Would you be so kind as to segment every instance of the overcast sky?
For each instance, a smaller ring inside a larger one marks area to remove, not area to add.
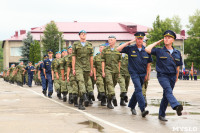
[[[200,0],[144,0],[0,0],[0,14],[1,18],[0,23],[0,40],[5,40],[9,38],[13,35],[16,30],[24,29],[29,30],[33,27],[39,27],[46,24],[52,20],[59,22],[72,22],[75,20],[79,22],[131,22],[142,25],[152,27],[152,24],[155,20],[157,15],[160,15],[161,19],[164,19],[168,17],[171,18],[175,15],[178,15],[181,19],[181,23],[185,29],[185,25],[189,23],[188,22],[189,16],[193,15],[196,9],[200,9]]]

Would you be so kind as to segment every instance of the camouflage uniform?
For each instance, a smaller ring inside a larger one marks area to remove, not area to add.
[[[79,90],[80,95],[83,96],[82,99],[85,99],[85,104],[88,104],[88,101],[86,95],[85,95],[88,91],[89,97],[91,97],[94,101],[94,98],[92,84],[90,76],[90,69],[91,71],[90,64],[90,57],[93,56],[93,48],[91,43],[87,41],[83,47],[80,41],[74,43],[72,49],[73,49],[72,56],[75,56],[76,58],[75,68],[76,74],[76,78],[78,82]],[[87,92],[86,91],[87,89]]]
[[[61,59],[55,59],[57,60],[54,64],[54,73],[58,72],[59,79],[56,78],[56,74],[55,77],[54,81],[55,79],[55,84],[56,88],[58,88],[57,92],[58,91],[60,90],[60,91],[63,95],[63,101],[66,102],[66,97],[67,93],[66,82],[62,80],[62,77],[61,70],[64,70],[63,59],[64,58],[59,58]]]
[[[102,77],[102,63],[101,56],[102,55],[98,54],[94,57],[94,61],[93,66],[96,70],[96,84],[98,91],[98,98],[101,102],[101,104],[103,107],[106,101],[106,83],[105,78]]]
[[[72,56],[71,55],[66,59],[67,65],[67,66],[66,70],[69,66],[70,69],[69,80],[68,84],[70,84],[70,87],[72,88],[71,91],[72,89],[73,100],[74,106],[78,107],[76,106],[78,106],[77,102],[79,91],[78,83],[76,79],[76,76],[73,75],[72,68]]]
[[[128,69],[128,56],[126,53],[124,57],[122,57],[120,71],[120,76],[118,82],[120,86],[121,92],[120,96],[121,98],[120,105],[125,106],[127,105],[123,102],[125,101],[126,102],[128,102],[128,100],[127,93],[130,81],[130,75]]]

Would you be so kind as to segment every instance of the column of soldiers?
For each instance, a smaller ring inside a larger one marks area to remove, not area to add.
[[[145,33],[141,32],[137,32],[135,35],[136,39],[125,43],[122,43],[116,48],[116,37],[112,35],[108,37],[109,47],[102,43],[99,47],[99,52],[93,58],[93,48],[92,43],[86,40],[87,34],[85,30],[79,32],[80,40],[76,42],[66,50],[59,51],[55,52],[55,60],[53,57],[53,51],[49,50],[47,55],[44,56],[44,61],[32,66],[32,62],[26,67],[21,63],[15,68],[14,64],[9,69],[4,71],[4,79],[13,83],[13,78],[17,75],[21,78],[16,82],[20,85],[24,83],[25,75],[26,71],[28,74],[28,86],[32,87],[32,81],[33,73],[35,73],[35,84],[42,84],[42,93],[52,99],[53,89],[53,85],[58,98],[64,102],[67,102],[67,94],[69,94],[68,104],[72,104],[79,109],[83,110],[95,101],[94,92],[94,84],[96,83],[98,94],[98,98],[101,106],[106,106],[110,109],[114,109],[118,104],[115,92],[115,87],[117,83],[119,83],[120,89],[120,105],[125,107],[128,100],[127,93],[131,77],[135,90],[131,98],[128,106],[130,108],[133,115],[137,114],[135,109],[137,102],[141,111],[142,117],[148,115],[149,111],[144,109],[147,107],[146,93],[148,82],[150,75],[152,58],[151,54],[157,56],[156,65],[157,75],[159,82],[163,89],[163,96],[159,112],[159,119],[162,121],[168,121],[165,117],[165,113],[168,103],[169,102],[173,110],[176,110],[178,116],[182,115],[183,106],[177,101],[172,92],[175,84],[179,76],[179,68],[182,64],[182,59],[179,51],[173,48],[172,44],[177,35],[174,32],[169,30],[163,34],[164,39],[154,43],[145,48],[145,44],[144,39]],[[153,48],[161,43],[164,40],[165,47],[161,48]],[[166,61],[170,65],[165,65]],[[133,41],[137,44],[132,45]]]

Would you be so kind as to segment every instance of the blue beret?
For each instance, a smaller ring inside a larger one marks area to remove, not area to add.
[[[60,53],[61,55],[61,52],[59,51],[54,54],[56,54]]]
[[[113,35],[111,35],[107,38],[115,38],[115,39],[117,38]]]
[[[69,47],[68,45],[68,49],[72,48],[71,44]]]
[[[144,38],[145,34],[144,32],[138,32],[134,34],[135,37],[140,38]]]
[[[82,33],[88,33],[84,30],[81,30],[79,33],[79,35]]]
[[[98,46],[106,46],[106,44],[101,44]]]
[[[176,39],[176,35],[173,31],[169,30],[168,30],[164,32],[163,36],[169,36],[175,39]]]
[[[126,42],[123,42],[119,44],[119,46],[125,43]]]
[[[97,52],[96,55],[100,54],[100,52]]]
[[[61,52],[65,51],[68,52],[66,51],[68,50],[64,49],[60,52],[63,53]]]

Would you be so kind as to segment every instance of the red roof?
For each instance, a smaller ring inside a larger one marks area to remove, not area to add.
[[[129,26],[133,26],[137,27],[137,31],[140,31],[147,32],[147,30],[151,28],[148,27],[139,25],[132,23],[126,23],[108,22],[56,22],[56,24],[60,32],[78,32],[82,30],[84,30],[88,32],[104,32],[102,33],[109,32],[130,32],[124,27]],[[38,27],[34,29],[31,31],[32,33],[37,32],[43,32],[45,28],[45,24],[44,26]]]

